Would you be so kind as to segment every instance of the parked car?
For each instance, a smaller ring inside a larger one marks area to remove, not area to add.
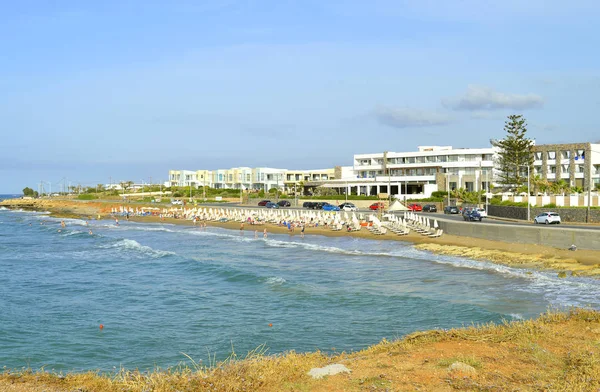
[[[444,214],[459,214],[460,211],[459,211],[458,207],[454,206],[448,206],[444,207]]]
[[[291,205],[291,203],[289,201],[285,200],[280,200],[277,204],[281,207],[290,207]]]
[[[425,212],[437,212],[437,207],[435,205],[431,204],[427,204],[422,207],[422,211]]]
[[[340,209],[339,207],[328,203],[324,203],[322,207],[323,210],[326,211],[340,211]]]
[[[407,208],[412,211],[415,212],[423,211],[423,209],[421,205],[414,203],[412,204],[410,204]]]
[[[266,209],[267,208],[272,208],[276,209],[280,207],[279,206],[277,203],[270,202],[270,201],[265,204]]]
[[[349,211],[358,211],[358,208],[352,203],[347,202],[345,203],[341,203],[343,204],[339,205],[340,210]]]
[[[376,210],[383,209],[381,210],[385,209],[385,204],[382,202],[377,202],[372,204],[368,207],[372,210]]]
[[[482,221],[482,217],[476,209],[471,209],[467,208],[463,210],[463,219],[466,221]]]
[[[316,209],[322,209],[323,207],[326,203],[324,202],[315,202],[314,204],[313,202],[313,207],[311,208]]]
[[[541,214],[540,214],[534,218],[534,223],[537,224],[559,224],[561,223],[561,219],[559,214],[555,212],[545,212]]]
[[[303,204],[303,208],[311,209],[313,208],[314,202],[304,202]]]
[[[485,209],[483,208],[476,208],[477,212],[483,217],[487,217],[487,213]]]
[[[263,200],[259,202],[258,205],[259,206],[266,206],[266,204],[272,202],[269,200]]]
[[[183,205],[183,201],[181,200],[172,200],[171,203],[173,205]]]

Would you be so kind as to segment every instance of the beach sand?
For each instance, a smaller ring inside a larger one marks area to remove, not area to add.
[[[406,236],[399,236],[390,232],[384,235],[374,235],[366,229],[355,232],[336,231],[323,227],[306,227],[304,235],[349,236],[374,240],[388,240],[410,242],[418,249],[438,254],[458,256],[483,261],[489,261],[500,264],[524,268],[558,271],[565,271],[569,273],[588,276],[600,276],[600,251],[590,250],[582,250],[572,251],[534,244],[521,244],[444,234],[441,238],[431,238],[412,232]],[[40,211],[48,211],[58,217],[81,217],[85,219],[96,219],[99,214],[102,219],[109,219],[111,208],[121,206],[123,202],[91,202],[68,200],[29,200],[13,199],[3,201],[0,205],[12,208],[34,209]],[[285,227],[272,224],[254,225],[244,224],[244,231],[253,233],[257,229],[261,235],[265,227],[269,233],[286,233],[292,236],[301,236],[298,228],[292,233]],[[193,225],[189,220],[166,218],[161,221],[159,217],[130,217],[131,221]],[[208,225],[235,230],[240,230],[240,222],[207,222]],[[135,207],[143,207],[140,203]]]

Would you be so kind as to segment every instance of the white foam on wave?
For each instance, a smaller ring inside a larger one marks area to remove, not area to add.
[[[281,285],[287,282],[284,278],[280,277],[268,277],[265,281],[266,284],[273,285]]]
[[[104,248],[114,248],[122,250],[131,251],[137,252],[154,258],[159,258],[177,254],[173,252],[160,250],[156,250],[148,246],[142,245],[135,240],[127,239],[123,239],[119,241],[110,245],[104,245],[99,247]]]
[[[9,211],[9,209],[3,206],[0,206],[0,211]]]
[[[509,316],[514,320],[523,320],[524,318],[522,314],[518,313],[510,313]]]
[[[179,231],[196,236],[219,237],[224,238],[237,242],[252,242],[261,241],[269,247],[287,249],[303,249],[316,252],[323,252],[353,256],[390,257],[417,260],[450,266],[456,268],[476,270],[504,275],[510,279],[524,279],[528,281],[524,290],[542,295],[551,304],[561,306],[591,306],[600,309],[600,282],[594,279],[578,277],[558,278],[557,273],[534,271],[511,267],[487,261],[476,260],[454,256],[441,255],[417,249],[413,246],[398,246],[380,251],[369,249],[370,241],[359,240],[352,243],[352,249],[346,249],[334,246],[319,245],[308,241],[288,241],[262,237],[262,232],[258,231],[258,239],[255,239],[252,230],[247,230],[243,235],[205,230],[188,230]]]

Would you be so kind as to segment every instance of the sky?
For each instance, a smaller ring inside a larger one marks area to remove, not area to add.
[[[166,182],[169,169],[208,170],[241,166],[313,169],[352,164],[353,154],[389,151],[412,151],[421,145],[450,145],[456,147],[488,147],[490,139],[503,137],[506,115],[523,113],[528,123],[528,134],[537,144],[600,141],[597,113],[600,108],[600,30],[600,5],[597,1],[513,0],[476,0],[266,1],[237,0],[192,1],[112,0],[96,1],[0,1],[0,130],[0,193],[18,193],[26,186],[36,189],[41,180],[58,188],[59,181],[90,186],[111,181]]]

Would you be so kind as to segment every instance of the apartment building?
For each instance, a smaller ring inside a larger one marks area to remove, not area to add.
[[[430,197],[433,191],[443,191],[463,188],[472,191],[485,190],[493,180],[494,156],[495,148],[461,149],[456,149],[450,146],[420,146],[416,152],[385,152],[369,154],[356,154],[353,159],[352,176],[345,175],[340,179],[327,182],[325,186],[340,189],[341,193],[364,195],[390,194],[395,197],[408,199]]]
[[[305,188],[314,188],[330,180],[336,179],[335,168],[330,169],[302,170],[288,170],[285,174],[284,187],[286,192],[300,191],[300,187]]]
[[[587,190],[590,182],[593,188],[600,184],[600,144],[584,143],[572,143],[570,144],[552,144],[538,145],[533,147],[534,160],[533,167],[533,176],[538,176],[551,182],[562,180],[566,181],[571,187],[579,187]]]

